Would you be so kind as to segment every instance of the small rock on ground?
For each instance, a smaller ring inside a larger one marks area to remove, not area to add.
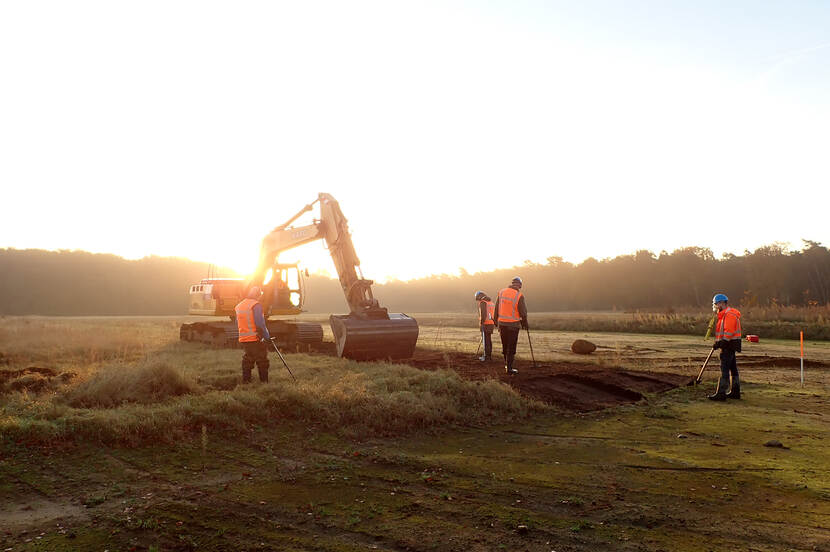
[[[594,343],[583,339],[576,339],[572,344],[571,349],[573,353],[580,354],[589,354],[595,351],[597,347]]]

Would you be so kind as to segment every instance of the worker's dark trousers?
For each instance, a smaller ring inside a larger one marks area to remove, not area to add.
[[[516,353],[517,344],[520,331],[520,327],[502,326],[500,324],[499,329],[502,345],[502,350],[503,354],[507,360],[512,360],[512,358]]]
[[[484,351],[485,359],[490,360],[492,355],[492,336],[494,329],[494,325],[484,325],[482,331],[482,337],[484,345]]]
[[[269,361],[267,348],[265,343],[258,341],[253,342],[242,342],[244,353],[242,360],[242,375],[243,383],[247,383],[251,381],[251,375],[254,365],[257,366],[260,382],[268,382],[268,377]]]
[[[732,348],[727,346],[727,348],[721,350],[720,355],[721,371],[721,375],[716,393],[718,395],[725,395],[730,389],[730,374],[731,376],[731,390],[734,395],[740,392],[740,382],[736,359],[736,351]]]

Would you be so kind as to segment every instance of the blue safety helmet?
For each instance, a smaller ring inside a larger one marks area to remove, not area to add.
[[[728,298],[725,294],[719,293],[720,294],[716,294],[713,298],[713,304],[715,304],[719,302],[728,302]]]
[[[524,284],[523,283],[521,278],[517,276],[513,278],[512,283],[517,283],[520,285]]]
[[[478,300],[485,295],[486,295],[484,292],[479,290],[480,291],[476,291],[474,298],[476,300]]]

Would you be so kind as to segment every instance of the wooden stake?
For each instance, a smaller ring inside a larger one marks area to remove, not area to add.
[[[804,383],[804,339],[803,330],[800,333],[800,356],[801,378],[801,386],[803,389]]]

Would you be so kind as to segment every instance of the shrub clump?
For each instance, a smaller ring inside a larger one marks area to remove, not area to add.
[[[112,408],[127,403],[149,404],[161,402],[170,398],[200,392],[198,385],[164,362],[151,361],[132,366],[118,366],[98,371],[88,379],[80,383],[66,393],[65,402],[74,408]]]

